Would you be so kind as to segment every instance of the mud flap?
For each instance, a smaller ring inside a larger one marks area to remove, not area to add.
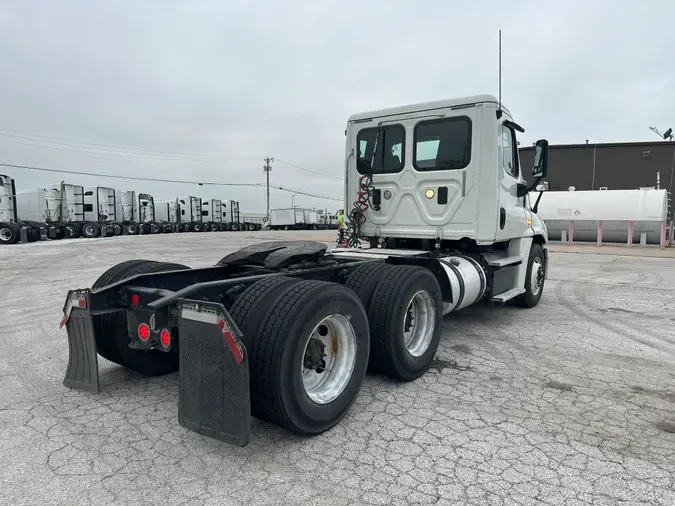
[[[250,439],[250,421],[249,362],[246,349],[241,339],[241,332],[223,306],[217,303],[178,300],[179,319],[180,375],[178,418],[180,425],[191,431],[239,446],[246,446]]]
[[[69,360],[63,384],[68,387],[76,389],[94,392],[100,392],[98,361],[97,356],[97,350],[92,317],[90,311],[90,296],[88,291],[76,291],[72,290],[68,292],[66,303],[64,307],[64,316],[61,322],[61,328],[65,325],[69,344]]]

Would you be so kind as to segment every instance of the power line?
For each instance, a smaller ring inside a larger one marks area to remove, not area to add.
[[[114,150],[120,150],[124,152],[138,152],[159,155],[196,158],[229,159],[246,159],[253,160],[263,158],[259,156],[233,156],[209,154],[170,152],[140,148],[132,148],[107,144],[95,143],[42,135],[23,132],[8,129],[0,128],[0,132],[9,132],[9,134],[5,133],[1,135],[28,140],[42,142],[50,142],[39,140],[42,139],[47,139],[55,141],[63,141],[59,143],[52,143],[63,145],[64,142],[73,145],[84,145],[102,148],[111,148]],[[31,139],[30,137],[35,137],[39,139]],[[25,136],[29,137],[26,139]]]
[[[203,181],[205,182],[193,181],[143,177],[139,176],[126,176],[110,174],[105,174],[76,171],[30,166],[0,163],[0,167],[5,167],[46,172],[100,177],[157,182],[185,184],[196,184],[200,186],[224,186],[247,187],[263,187],[267,185],[263,183],[231,183],[213,182]],[[343,199],[294,189],[275,185],[269,185],[269,188],[273,188],[282,191],[295,193],[316,198],[329,200],[342,201]]]
[[[342,177],[338,177],[332,176],[311,170],[285,161],[277,158],[276,161],[290,168],[296,169],[303,172],[317,176],[322,177],[329,179],[341,181],[344,179]]]

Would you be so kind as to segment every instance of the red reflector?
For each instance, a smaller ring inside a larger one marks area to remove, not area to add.
[[[160,337],[161,343],[163,347],[168,348],[170,344],[171,340],[171,336],[169,331],[166,329],[162,329]]]
[[[84,299],[79,299],[77,302],[78,307],[81,308],[86,308],[86,300]]]
[[[144,323],[143,323],[139,325],[138,330],[138,334],[139,338],[143,341],[147,341],[149,339],[150,335],[150,329],[148,325]]]
[[[131,303],[133,306],[137,306],[140,305],[140,297],[136,294],[135,294],[131,296]]]
[[[225,321],[221,319],[219,319],[217,324],[219,329],[222,331],[225,327]]]

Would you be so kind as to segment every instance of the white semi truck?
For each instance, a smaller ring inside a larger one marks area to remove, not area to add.
[[[223,208],[222,201],[218,199],[202,199],[201,204],[201,216],[206,230],[211,231],[221,231],[225,230],[225,226],[223,222]]]
[[[142,374],[155,375],[179,371],[178,422],[187,429],[243,447],[250,441],[251,415],[306,436],[320,434],[337,424],[353,405],[368,370],[402,381],[415,381],[431,366],[439,345],[444,316],[475,304],[502,304],[511,301],[524,308],[536,307],[542,296],[548,265],[548,230],[524,198],[547,175],[548,141],[537,140],[531,184],[526,183],[518,156],[517,137],[523,130],[494,96],[482,95],[370,111],[350,116],[346,129],[344,208],[348,214],[348,230],[340,247],[328,250],[325,244],[308,241],[262,241],[225,256],[212,267],[196,267],[145,260],[130,260],[109,268],[88,288],[70,290],[66,297],[62,324],[67,328],[70,358],[64,381],[65,386],[99,392],[97,354]]]
[[[85,216],[85,210],[84,188],[80,185],[67,184],[63,182],[45,187],[16,192],[16,203],[18,219],[24,223],[44,228],[49,239],[76,238],[82,236],[89,238],[112,235],[112,227],[102,226],[93,215],[89,221]]]
[[[151,233],[162,233],[185,232],[190,230],[186,223],[180,223],[178,219],[177,208],[177,199],[167,201],[155,201],[155,214],[157,226],[156,230],[151,226]]]
[[[229,201],[222,201],[223,205],[223,220],[226,230],[231,231],[243,231],[245,228],[241,220],[241,215],[239,209],[239,202],[231,200]]]
[[[22,228],[26,231],[24,239],[27,242],[33,242],[46,237],[47,231],[45,227],[34,223],[25,223],[20,220],[18,216],[16,197],[15,181],[8,175],[0,174],[0,245],[14,244],[22,241]]]
[[[109,232],[109,235],[121,235],[123,232],[123,225],[117,221],[117,216],[116,193],[115,189],[107,187],[84,187],[84,220],[91,223],[97,223],[100,229],[106,228]],[[100,232],[93,235],[99,236]],[[83,229],[83,234],[87,232]]]
[[[154,199],[151,195],[130,190],[126,191],[120,190],[116,190],[115,194],[116,212],[117,221],[121,222],[124,235],[133,235],[159,232],[159,226],[155,220],[155,210]]]

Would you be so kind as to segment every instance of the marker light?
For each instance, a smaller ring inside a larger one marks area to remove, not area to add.
[[[150,328],[147,324],[143,323],[141,323],[138,328],[138,334],[139,338],[143,341],[147,341],[149,339],[150,335]]]
[[[167,329],[163,329],[161,332],[160,336],[160,340],[163,347],[168,348],[171,342],[171,337],[170,333]]]
[[[434,198],[435,194],[434,190],[432,189],[428,189],[425,191],[425,195],[427,199],[431,199]]]
[[[133,294],[131,297],[131,304],[134,306],[139,306],[140,304],[140,298],[137,294]]]

